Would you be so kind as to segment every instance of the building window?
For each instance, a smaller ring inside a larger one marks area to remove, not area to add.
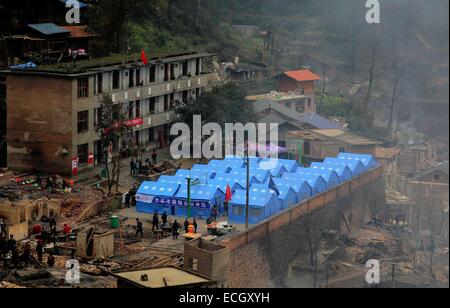
[[[345,147],[340,147],[339,150],[340,153],[345,153],[346,151]]]
[[[134,118],[133,105],[134,105],[133,102],[129,102],[128,111],[128,117],[129,119],[133,119]]]
[[[154,135],[155,135],[154,129],[153,128],[149,128],[148,131],[148,143],[153,143],[151,142],[155,141]]]
[[[139,99],[137,102],[136,100],[135,107],[135,117],[137,118],[141,116],[141,102]]]
[[[89,112],[90,111],[81,111],[83,112],[78,112],[77,121],[78,133],[82,133],[88,131]]]
[[[133,88],[135,86],[134,73],[134,69],[130,69],[129,72],[129,88]]]
[[[100,72],[97,76],[97,93],[99,94],[103,93],[103,74],[101,73]]]
[[[141,72],[140,68],[137,68],[136,71],[136,85],[140,86],[144,86],[144,82],[145,81],[141,80]]]
[[[96,108],[94,111],[94,126],[97,127],[100,125],[101,125],[102,121],[102,116],[103,116],[102,112],[102,108]]]
[[[165,95],[164,98],[164,110],[165,112],[169,110],[170,107],[169,102],[169,95]]]
[[[82,78],[78,79],[78,97],[80,98],[89,96],[89,79],[87,76],[86,78]]]
[[[150,97],[149,104],[149,110],[150,114],[155,114],[156,112],[156,99],[157,98],[153,97],[151,99]]]
[[[304,155],[311,155],[311,146],[310,142],[305,142],[304,145]]]
[[[88,160],[88,144],[82,144],[84,145],[79,145],[77,148],[77,155],[79,160],[79,164],[87,164]]]
[[[120,88],[120,71],[116,70],[117,71],[113,71],[113,90],[116,90]]]
[[[156,82],[156,66],[154,65],[152,65],[149,70],[149,82],[152,83]]]

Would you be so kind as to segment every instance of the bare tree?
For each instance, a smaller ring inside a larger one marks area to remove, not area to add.
[[[126,152],[133,150],[135,145],[135,141],[133,135],[133,130],[128,121],[128,108],[121,104],[114,104],[114,103],[109,95],[104,95],[101,102],[101,116],[99,120],[98,126],[96,129],[101,139],[102,149],[103,149],[108,188],[108,192],[111,194],[114,187],[116,194],[118,191],[120,178],[122,167],[122,158]]]

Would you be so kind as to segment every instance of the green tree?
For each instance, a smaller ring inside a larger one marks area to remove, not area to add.
[[[210,91],[206,93],[194,100],[191,99],[186,102],[180,102],[175,106],[176,113],[180,116],[180,120],[186,123],[192,127],[193,117],[194,115],[198,115],[202,116],[202,120],[206,123],[214,122],[224,126],[225,123],[246,123],[251,122],[256,118],[251,104],[245,99],[246,95],[246,91],[241,87],[233,83],[229,83],[221,86],[217,86]]]
[[[124,104],[114,104],[110,96],[108,95],[103,95],[101,103],[101,115],[100,120],[96,128],[97,132],[101,139],[101,142],[104,155],[104,160],[107,178],[108,192],[111,194],[114,187],[116,193],[118,192],[120,176],[123,168],[122,163],[122,157],[129,153],[135,149],[135,142],[133,130],[131,126],[126,123],[129,119],[128,114],[128,107]]]

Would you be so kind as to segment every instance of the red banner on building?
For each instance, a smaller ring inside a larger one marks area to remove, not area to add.
[[[94,163],[94,154],[92,153],[90,153],[88,157],[88,165],[93,165]]]
[[[140,118],[136,118],[131,120],[126,121],[126,126],[131,127],[139,126],[144,124],[144,119],[142,117],[138,117]]]
[[[130,127],[134,127],[139,126],[144,124],[144,120],[143,117],[138,117],[140,118],[137,118],[125,121],[125,126]],[[115,129],[119,128],[119,124],[117,123],[112,127]],[[104,129],[105,133],[108,133],[109,131],[109,129]]]
[[[76,157],[72,159],[72,176],[77,176],[78,174],[78,165],[79,159],[80,158]]]

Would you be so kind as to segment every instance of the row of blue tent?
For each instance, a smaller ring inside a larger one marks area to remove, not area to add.
[[[179,169],[174,176],[162,175],[157,182],[143,182],[137,193],[137,211],[145,213],[165,213],[186,218],[188,214],[188,177],[191,181],[191,216],[201,218],[209,218],[213,212],[222,214],[227,210],[230,223],[245,223],[246,217],[245,209],[247,198],[246,186],[247,182],[247,165],[242,157],[228,156],[223,160],[212,160],[207,164],[196,164],[189,170]],[[313,196],[324,192],[365,173],[379,165],[372,155],[341,153],[337,158],[327,158],[321,163],[312,163],[309,168],[302,167],[296,161],[281,159],[272,160],[255,157],[250,158],[249,220],[249,224],[256,224]],[[225,198],[228,186],[232,192],[232,198],[225,210]]]

